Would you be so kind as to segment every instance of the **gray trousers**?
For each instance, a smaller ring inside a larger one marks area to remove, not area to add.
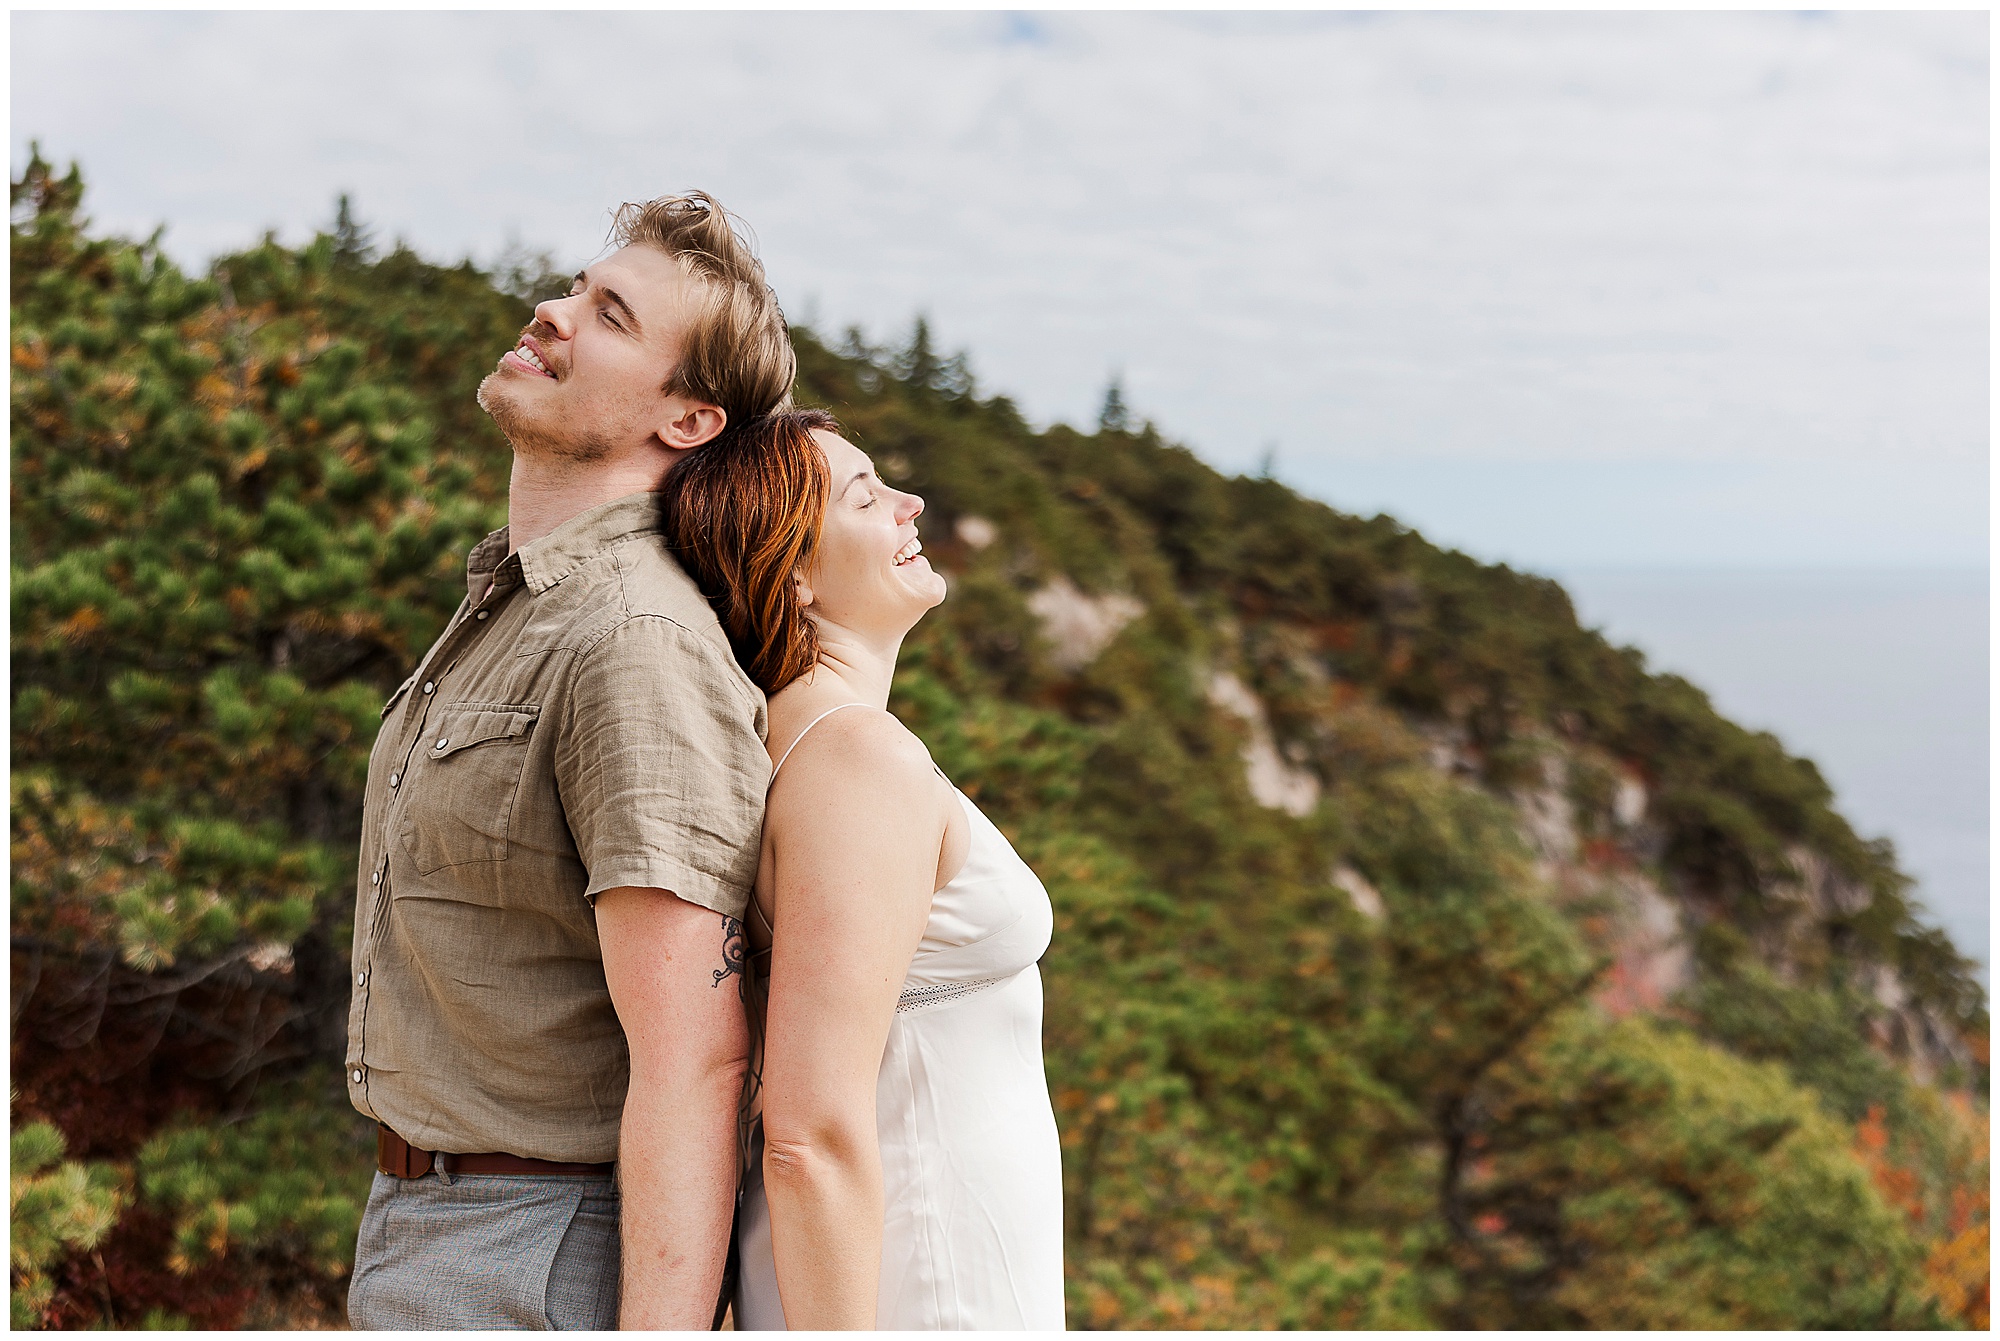
[[[362,1219],[348,1301],[349,1321],[358,1330],[608,1330],[617,1328],[620,1256],[618,1192],[610,1178],[460,1174],[445,1183],[435,1172],[418,1179],[397,1179],[378,1172]]]

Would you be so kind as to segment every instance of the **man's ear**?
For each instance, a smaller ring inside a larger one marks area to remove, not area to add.
[[[669,450],[685,451],[709,442],[722,432],[727,422],[727,412],[714,405],[677,396],[669,396],[666,401],[665,414],[655,434]]]

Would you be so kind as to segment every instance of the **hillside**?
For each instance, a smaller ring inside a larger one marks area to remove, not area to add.
[[[1265,479],[1223,477],[1149,425],[1036,431],[918,328],[893,351],[798,332],[802,401],[833,407],[890,480],[927,497],[926,547],[953,593],[910,642],[892,705],[1042,874],[1058,911],[1046,972],[1048,1069],[1064,1141],[1071,1324],[1096,1327],[1785,1327],[1985,1325],[1987,1012],[1971,967],[1939,932],[1923,930],[1891,851],[1852,832],[1813,765],[1719,717],[1699,690],[1581,628],[1558,585],[1437,548],[1388,518],[1350,518]],[[300,251],[267,242],[191,278],[149,245],[93,235],[81,213],[82,182],[35,160],[14,188],[12,349],[14,1323],[284,1325],[336,1320],[373,1144],[337,1081],[359,792],[378,707],[455,606],[463,550],[504,517],[506,447],[473,404],[472,387],[524,321],[537,278],[377,253],[351,219]]]

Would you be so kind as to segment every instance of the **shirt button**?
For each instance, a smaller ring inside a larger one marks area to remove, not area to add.
[[[477,613],[476,618],[482,621],[487,619],[491,612],[483,610]]]
[[[389,785],[393,788],[399,785],[399,773],[392,773],[388,779]]]
[[[379,885],[380,881],[380,872],[371,873],[371,885]]]
[[[426,682],[423,687],[423,693],[427,695],[432,693],[435,686],[434,682]]]
[[[448,738],[439,738],[435,744],[435,748],[442,750],[447,747],[449,743]]]
[[[351,1080],[356,1084],[360,1084],[363,1079],[363,1068],[356,1067],[351,1072]]]
[[[356,973],[356,983],[357,987],[366,985],[367,975],[365,970]]]

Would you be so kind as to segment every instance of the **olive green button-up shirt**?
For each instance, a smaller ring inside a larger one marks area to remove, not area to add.
[[[467,559],[467,596],[436,643],[386,705],[366,784],[353,942],[347,1074],[351,1103],[422,1149],[504,1153],[564,1162],[613,1161],[630,1068],[625,1040],[607,989],[591,899],[608,887],[656,887],[731,918],[741,918],[755,874],[769,768],[764,697],[737,664],[713,610],[664,546],[655,494],[638,494],[591,509],[510,556],[506,529],[485,538]]]

